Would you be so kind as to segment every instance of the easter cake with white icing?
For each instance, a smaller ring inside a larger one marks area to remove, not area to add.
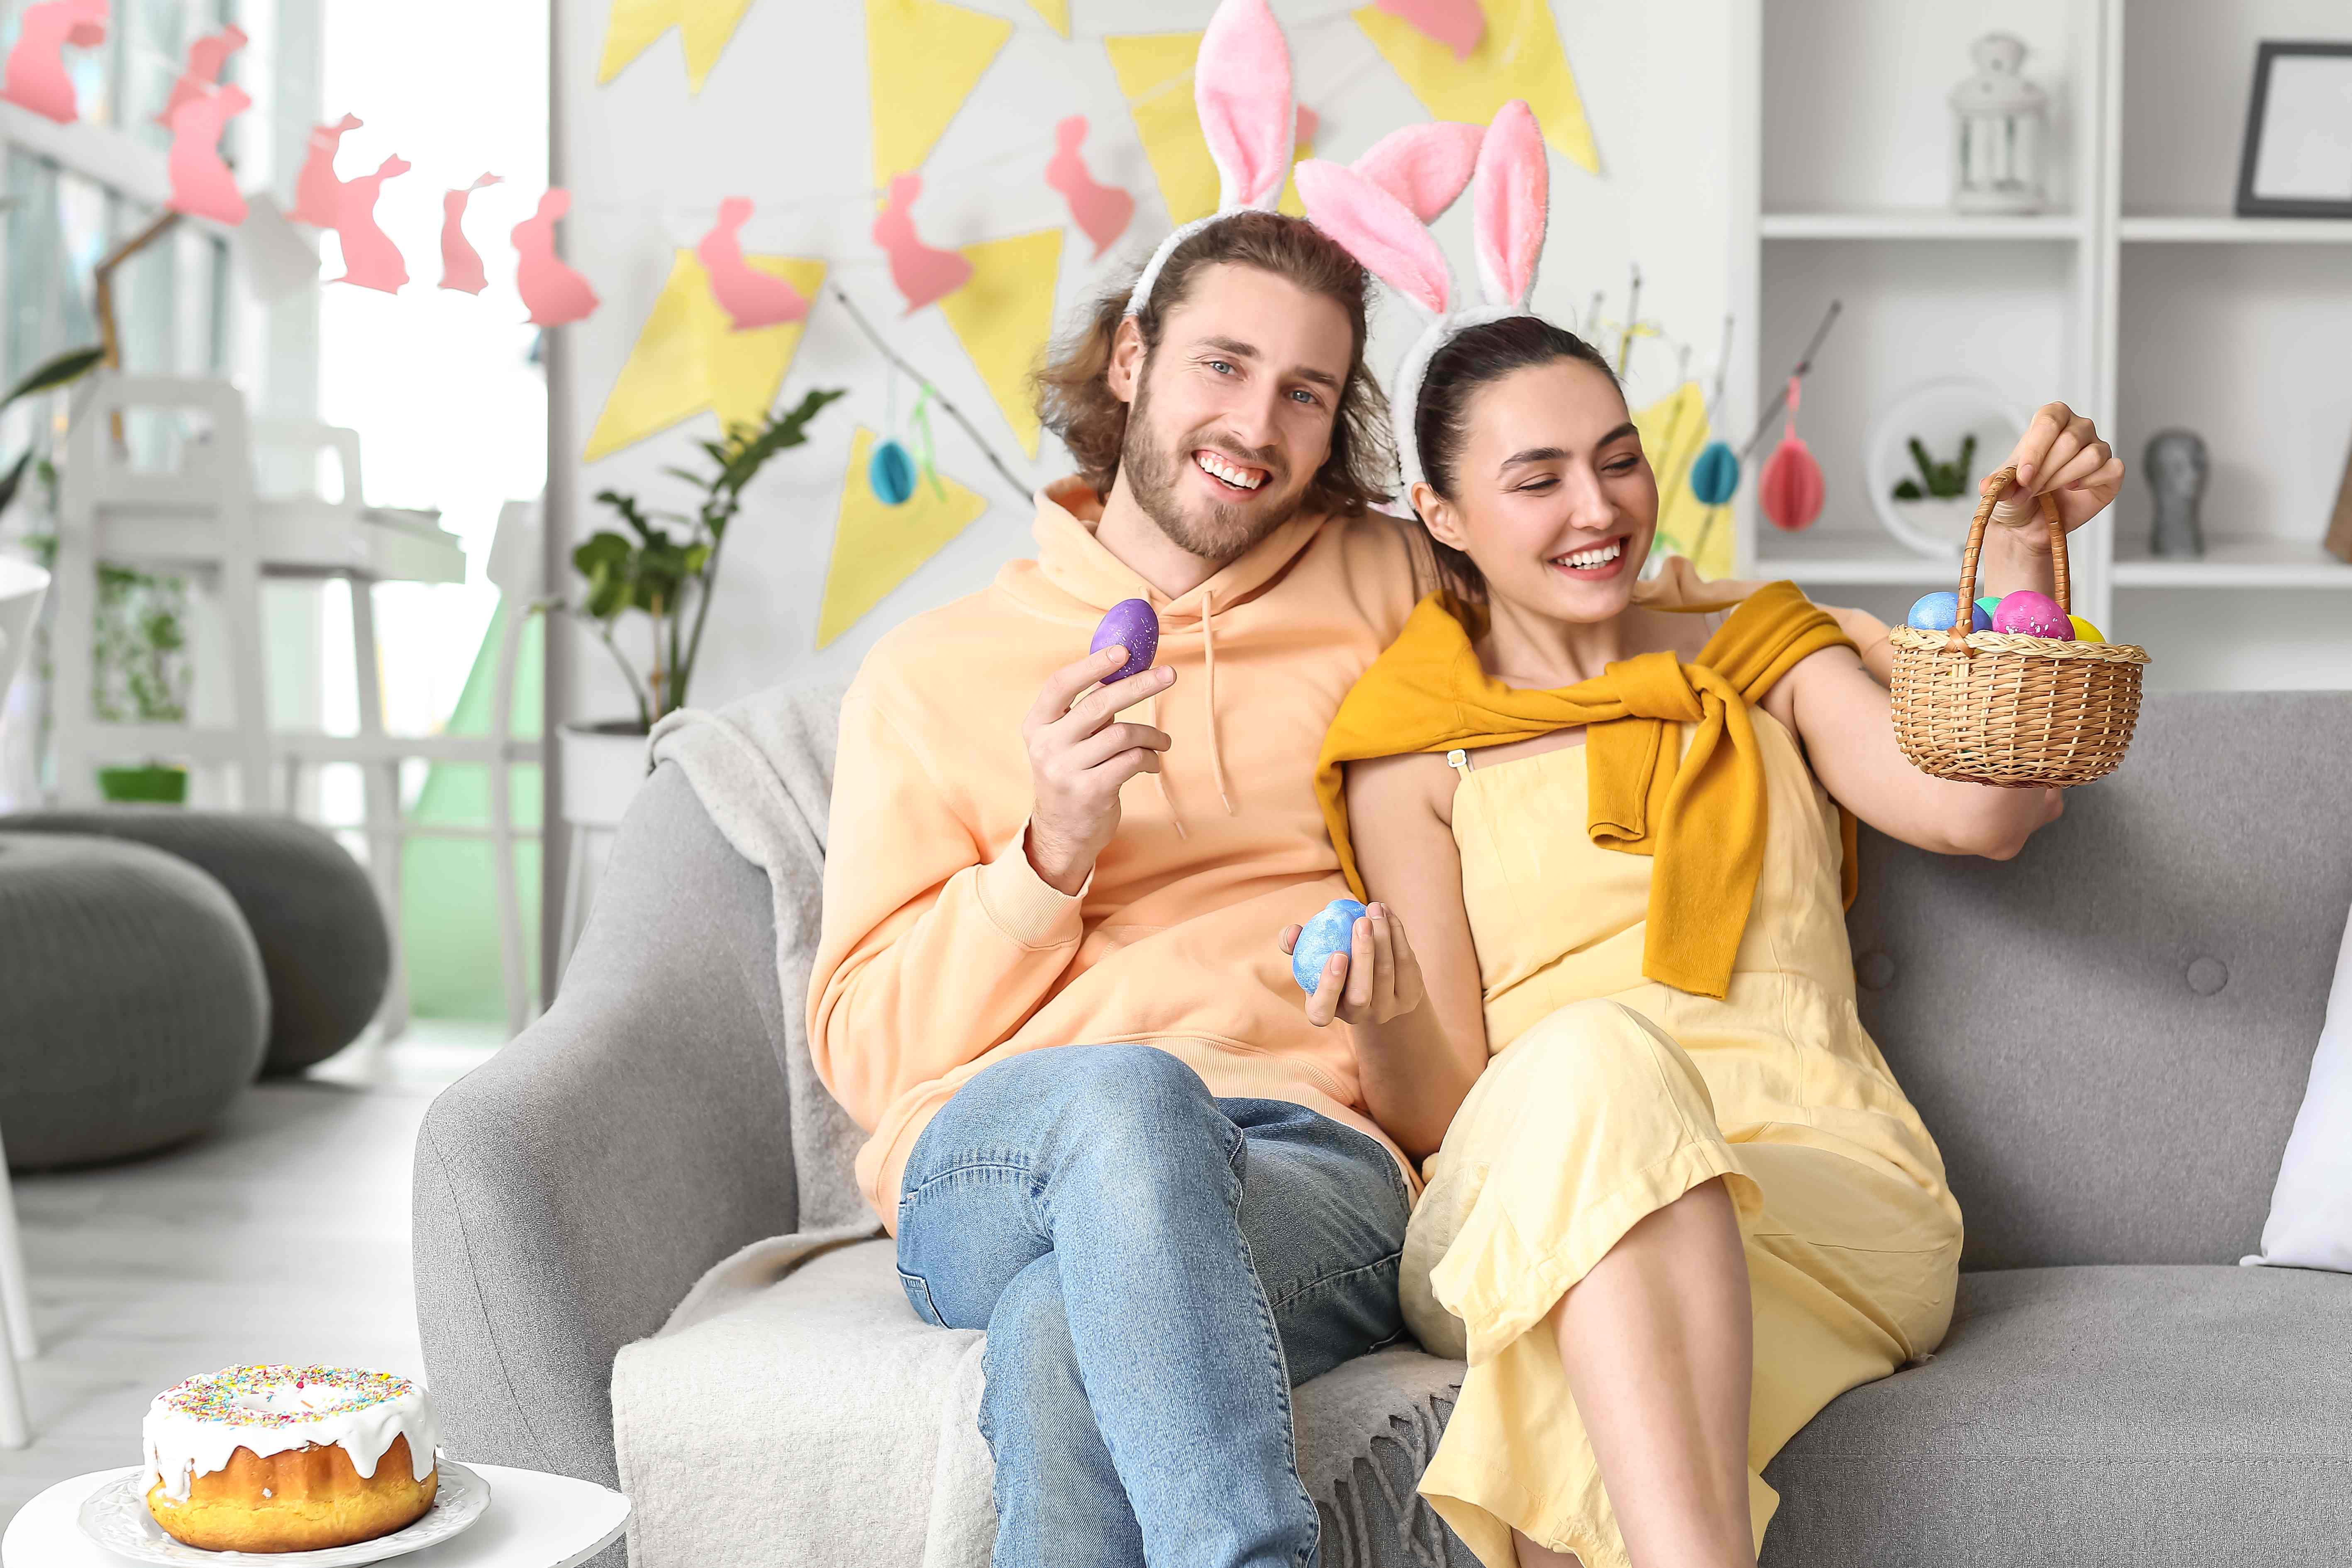
[[[154,1398],[142,1426],[149,1509],[163,1530],[180,1542],[206,1550],[265,1552],[318,1550],[376,1538],[406,1526],[427,1511],[437,1490],[437,1428],[427,1395],[415,1382],[390,1374],[347,1368],[257,1365],[233,1368],[189,1379]]]

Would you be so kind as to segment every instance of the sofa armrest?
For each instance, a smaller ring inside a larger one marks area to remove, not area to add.
[[[646,782],[620,830],[591,918],[550,1012],[494,1058],[437,1097],[420,1130],[415,1165],[415,1272],[426,1373],[452,1453],[617,1484],[608,1385],[620,1346],[654,1332],[706,1268],[747,1243],[796,1226],[787,1084],[774,1046],[783,1036],[768,878],[725,842],[677,767],[665,764]]]

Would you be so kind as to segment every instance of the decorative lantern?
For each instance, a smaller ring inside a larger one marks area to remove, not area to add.
[[[911,498],[917,482],[917,468],[914,460],[904,446],[895,439],[886,439],[872,448],[867,475],[869,486],[877,499],[892,507],[904,504]]]
[[[2038,212],[2044,204],[2042,171],[2047,110],[2044,90],[2021,76],[2027,46],[2011,35],[1993,34],[1979,39],[1970,50],[1977,72],[1954,89],[1949,100],[1955,111],[1954,207],[1960,212],[2020,214]]]
[[[1738,458],[1727,443],[1719,439],[1711,442],[1700,452],[1692,468],[1689,481],[1693,495],[1705,506],[1718,507],[1728,502],[1737,489],[1740,475]]]
[[[1808,528],[1820,515],[1825,498],[1825,481],[1818,462],[1794,428],[1800,399],[1800,377],[1790,377],[1783,440],[1766,461],[1758,479],[1758,505],[1768,521],[1783,531],[1794,531]]]

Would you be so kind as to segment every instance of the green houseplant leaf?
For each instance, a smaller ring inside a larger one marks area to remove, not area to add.
[[[608,488],[596,495],[626,530],[601,530],[574,548],[572,563],[584,581],[585,592],[572,610],[591,621],[627,679],[644,725],[686,703],[725,534],[741,503],[740,492],[774,455],[805,442],[807,424],[828,404],[845,395],[841,390],[813,390],[790,410],[731,426],[723,440],[698,439],[695,444],[713,466],[707,473],[667,466],[661,473],[700,492],[692,513],[648,510],[634,496]],[[622,652],[614,634],[623,616],[634,612],[647,616],[651,633],[651,662],[643,669]]]
[[[32,370],[0,399],[0,412],[22,398],[58,388],[80,378],[103,361],[103,350],[95,346],[66,352]],[[5,512],[16,494],[34,455],[29,448],[0,480],[0,512]]]
[[[33,459],[33,451],[26,449],[4,477],[0,475],[0,512],[5,512],[12,502]]]
[[[89,347],[67,352],[35,368],[4,396],[0,396],[0,410],[21,398],[64,385],[79,378],[103,361],[103,349],[97,347]]]

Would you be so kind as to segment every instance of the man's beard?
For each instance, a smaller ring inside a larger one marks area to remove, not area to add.
[[[1166,447],[1156,445],[1148,414],[1148,370],[1139,382],[1122,444],[1121,470],[1138,504],[1173,542],[1198,558],[1222,563],[1236,558],[1299,512],[1305,487],[1297,494],[1237,504],[1212,500],[1197,511],[1189,513],[1177,489],[1193,450],[1225,450],[1228,456],[1267,470],[1265,486],[1271,489],[1286,477],[1272,452],[1256,453],[1202,437],[1208,426],[1192,431]]]

